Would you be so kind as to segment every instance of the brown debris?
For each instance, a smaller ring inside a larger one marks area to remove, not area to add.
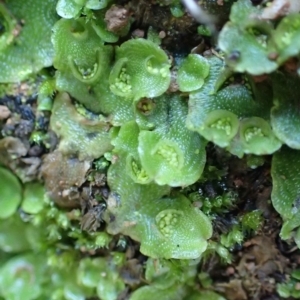
[[[80,161],[76,158],[72,158],[61,155],[63,154],[57,150],[52,153],[45,156],[43,161],[43,165],[41,171],[42,176],[45,181],[45,185],[49,195],[59,206],[64,207],[80,207],[79,193],[78,189],[85,181],[86,172],[87,173],[91,166],[91,161]]]
[[[127,9],[121,6],[114,5],[109,9],[108,9],[105,15],[105,23],[106,21],[108,31],[116,33],[120,32],[120,31],[128,25],[129,21],[129,16],[130,18],[129,12]]]
[[[175,70],[171,70],[171,79],[170,84],[168,88],[168,92],[169,92],[173,93],[178,91],[179,89],[179,87],[177,81],[177,71]]]
[[[244,244],[245,248],[246,247],[252,246],[249,252],[245,255],[244,255],[237,268],[241,272],[246,260],[250,258],[250,259],[254,259],[256,267],[255,272],[258,273],[258,272],[262,273],[263,272],[265,276],[272,274],[276,270],[282,273],[287,261],[285,259],[280,253],[279,250],[275,246],[274,239],[266,236],[257,236],[252,239]]]
[[[24,175],[27,180],[23,180],[23,182],[29,181],[33,180],[37,178],[39,174],[39,169],[41,165],[42,161],[39,157],[26,157],[20,159],[20,167]]]
[[[105,205],[102,203],[100,203],[95,205],[90,207],[90,208],[85,215],[84,214],[81,220],[81,230],[84,231],[91,232],[95,231],[99,228],[102,221],[102,215],[105,209]]]
[[[276,246],[274,238],[266,236],[257,236],[244,243],[245,251],[244,251],[236,269],[239,276],[242,280],[242,284],[250,299],[259,299],[261,294],[272,294],[276,288],[275,280],[272,276],[277,273],[283,273],[287,265],[287,260],[279,251]]]
[[[234,279],[227,283],[223,283],[217,284],[217,290],[225,294],[227,300],[247,300],[248,298],[244,289],[242,285],[242,281],[237,279]]]
[[[0,140],[0,162],[6,165],[9,161],[25,156],[29,150],[25,145],[19,138],[11,137],[4,137],[4,138]]]
[[[10,115],[11,113],[7,106],[1,105],[0,106],[0,120],[2,120],[7,119]]]
[[[257,236],[243,244],[244,250],[239,253],[241,258],[234,268],[233,266],[227,268],[225,275],[230,278],[228,282],[217,283],[215,287],[217,291],[223,293],[228,300],[234,300],[261,299],[261,295],[270,295],[274,293],[276,289],[276,281],[273,276],[278,273],[283,274],[287,265],[287,260],[279,251],[276,246],[274,238],[266,236]]]
[[[284,64],[284,68],[286,72],[287,70],[287,72],[292,74],[296,74],[297,71],[299,66],[298,60],[295,58],[292,58],[288,59]]]
[[[298,0],[275,0],[272,2],[270,2],[270,5],[266,6],[261,16],[262,19],[276,19],[283,16],[287,15],[291,13],[296,13],[300,11],[300,1]]]
[[[0,140],[0,163],[9,168],[20,178],[23,183],[31,181],[37,179],[39,171],[39,168],[41,164],[41,159],[37,157],[26,157],[28,153],[29,148],[29,144],[27,145],[18,138],[12,137],[5,137]]]
[[[255,83],[260,83],[266,81],[268,79],[268,75],[264,74],[262,75],[254,76],[252,77]]]
[[[141,281],[142,273],[143,269],[142,265],[138,259],[130,259],[123,265],[121,269],[120,274],[122,278],[125,283],[131,286],[137,286]]]

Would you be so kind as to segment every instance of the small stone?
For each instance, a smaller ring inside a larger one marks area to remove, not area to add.
[[[11,115],[11,111],[9,110],[7,106],[1,105],[0,106],[0,120],[2,120],[6,119]]]
[[[132,37],[135,38],[142,38],[146,35],[145,34],[144,30],[138,29],[134,30],[132,33]]]
[[[108,31],[112,32],[117,33],[121,30],[128,25],[129,20],[130,16],[129,11],[125,8],[120,6],[116,6],[114,5],[108,10],[107,11],[105,15],[105,23],[106,21]]]
[[[159,33],[159,37],[160,39],[164,39],[166,36],[166,32],[164,31],[160,31]]]
[[[39,145],[35,145],[31,147],[28,152],[28,155],[33,157],[40,156],[43,152],[44,150],[42,146]]]
[[[231,266],[227,268],[226,271],[226,275],[230,276],[235,274],[235,270],[234,267]]]

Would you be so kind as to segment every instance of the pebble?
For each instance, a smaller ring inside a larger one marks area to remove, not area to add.
[[[8,108],[7,106],[1,105],[0,106],[0,120],[2,120],[6,119],[10,116],[11,112]]]

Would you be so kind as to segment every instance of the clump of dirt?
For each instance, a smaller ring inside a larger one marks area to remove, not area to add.
[[[274,210],[270,202],[271,187],[270,168],[269,158],[266,156],[264,165],[253,170],[247,166],[246,161],[231,157],[226,161],[225,156],[220,155],[224,150],[216,149],[215,153],[211,152],[215,161],[221,164],[226,162],[227,168],[226,185],[238,193],[238,199],[231,211],[223,215],[224,220],[229,219],[234,215],[240,216],[247,212],[259,209],[263,217],[263,222],[260,227],[256,232],[248,233],[244,242],[240,245],[236,245],[232,252],[232,263],[228,265],[224,265],[221,260],[216,257],[211,258],[203,267],[202,271],[207,271],[212,277],[214,283],[213,288],[224,295],[229,300],[272,300],[279,300],[280,298],[277,293],[276,285],[284,281],[293,269],[298,267],[299,259],[296,264],[295,262],[299,257],[299,251],[294,243],[289,244],[283,243],[279,237],[280,230],[282,225],[282,220]],[[224,225],[221,229],[215,224],[215,237],[224,232]],[[229,232],[231,224],[227,222]],[[223,226],[226,222],[222,220]],[[222,215],[218,217],[222,219]]]
[[[51,199],[56,202],[59,206],[64,207],[78,207],[80,204],[80,198],[79,189],[86,180],[85,176],[91,166],[91,161],[79,161],[78,158],[70,158],[63,155],[60,151],[56,150],[56,151],[46,155],[43,160],[43,165],[41,169],[41,174],[44,180],[46,188],[48,192]]]

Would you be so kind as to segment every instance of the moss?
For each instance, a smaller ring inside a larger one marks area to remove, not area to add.
[[[160,185],[167,184],[174,186],[182,186],[191,184],[198,180],[202,173],[205,161],[205,157],[204,148],[206,144],[204,140],[200,138],[197,134],[190,131],[185,128],[185,119],[187,111],[187,107],[183,100],[178,97],[165,97],[157,100],[156,120],[150,116],[143,119],[148,119],[154,125],[155,129],[151,131],[141,130],[139,137],[139,146],[138,150],[142,165],[148,174]]]
[[[209,72],[209,65],[205,58],[199,55],[195,54],[190,54],[182,63],[179,68],[177,78],[178,85],[180,90],[186,92],[193,91],[201,88],[204,83],[204,79],[208,76]]]
[[[191,92],[189,96],[189,113],[187,119],[187,125],[190,130],[195,130],[208,140],[213,142],[221,147],[226,147],[232,153],[240,157],[245,153],[260,154],[269,154],[273,153],[280,148],[281,143],[274,134],[270,126],[266,121],[270,119],[270,112],[272,104],[272,94],[268,94],[269,87],[260,88],[262,86],[248,83],[244,84],[236,82],[234,77],[228,79],[228,72],[224,67],[222,60],[216,57],[210,57],[208,61],[210,65],[210,72],[202,88],[198,91]],[[245,125],[250,121],[245,118],[253,117],[256,125],[258,121],[264,124],[265,131],[268,132],[268,139],[265,139],[265,144],[261,141],[250,148],[244,137],[244,131]]]
[[[98,1],[92,0],[58,0],[57,3],[56,8],[58,15],[66,19],[70,19],[79,17],[81,12],[81,10],[89,9],[93,10],[97,10],[105,8],[108,4],[110,0],[102,0]]]
[[[248,119],[244,119],[241,123],[240,128],[240,138],[242,143],[243,149],[245,153],[251,153],[256,155],[260,155],[271,154],[275,152],[280,148],[282,144],[272,131],[271,127],[267,122],[260,118],[253,117]]]
[[[80,160],[98,158],[111,149],[109,133],[110,126],[106,123],[105,119],[99,120],[90,120],[77,112],[71,103],[69,96],[66,94],[60,94],[55,98],[52,114],[51,123],[50,125],[53,130],[61,139],[59,148],[64,154],[73,155],[78,155]]]
[[[276,73],[273,78],[274,86],[274,105],[271,111],[271,124],[273,128],[274,132],[279,139],[290,147],[294,149],[300,149],[300,140],[298,134],[296,134],[297,130],[299,127],[299,118],[298,101],[300,93],[299,85],[299,78],[295,76],[283,73]]]
[[[19,82],[33,74],[40,85],[36,107],[35,97],[12,101],[6,96],[0,101],[9,111],[9,116],[1,116],[0,162],[17,174],[23,183],[10,171],[1,166],[0,257],[0,297],[7,299],[78,299],[92,298],[114,299],[127,297],[130,290],[132,299],[224,299],[197,282],[197,271],[208,266],[200,261],[210,253],[216,254],[223,262],[230,263],[234,256],[231,251],[247,237],[261,228],[263,212],[255,210],[233,217],[244,201],[223,187],[210,195],[200,192],[212,182],[221,182],[224,176],[238,185],[241,174],[233,180],[232,156],[225,156],[226,151],[241,158],[245,155],[249,167],[267,168],[269,160],[265,155],[272,155],[272,204],[283,220],[280,236],[286,240],[293,238],[299,247],[300,243],[299,196],[299,76],[298,56],[300,51],[299,36],[299,11],[265,19],[265,5],[255,5],[249,0],[227,1],[202,1],[203,9],[219,17],[217,28],[221,29],[217,39],[211,26],[197,27],[185,12],[180,1],[125,1],[67,0],[28,1],[13,0],[0,3],[0,83],[14,82],[21,92],[26,84]],[[277,287],[283,297],[297,294],[288,283]],[[48,131],[38,123],[40,114],[51,124]],[[24,171],[19,169],[34,159],[38,162],[33,172],[30,167]],[[229,228],[221,232],[217,227],[220,220]],[[40,165],[45,188],[39,182],[38,169]],[[145,261],[145,282],[141,283],[142,265]],[[28,121],[34,129],[24,134]],[[136,27],[148,32],[145,39]],[[3,85],[0,90],[9,91],[12,86]],[[57,150],[51,153],[55,147],[55,134],[58,138]],[[201,44],[199,33],[205,36]],[[205,169],[207,151],[209,163]],[[140,244],[138,255],[135,242]],[[36,120],[32,116],[37,107]],[[34,156],[34,150],[42,151]]]
[[[233,137],[237,134],[239,125],[237,116],[229,111],[223,110],[215,110],[207,114],[206,119],[203,125],[199,129],[202,135],[209,140],[211,140],[220,146],[224,147],[229,145]]]
[[[300,180],[299,182],[298,167],[300,160],[299,151],[285,147],[274,155],[272,165],[272,173],[273,185],[272,196],[271,196],[273,205],[276,210],[281,216],[285,222],[285,223],[281,230],[281,234],[284,239],[287,239],[291,237],[293,230],[297,229],[300,225],[300,220],[298,216],[298,201],[299,195],[298,195]],[[296,241],[299,246],[299,241],[297,237]]]
[[[243,230],[252,230],[257,231],[262,225],[263,221],[262,212],[259,210],[256,210],[249,212],[242,216],[241,219],[241,223]]]
[[[12,299],[17,298],[20,293],[23,299],[26,300],[36,299],[38,297],[42,294],[42,280],[45,270],[43,266],[45,263],[45,259],[41,255],[37,256],[31,254],[20,256],[10,260],[1,268],[0,273],[1,283],[0,287],[1,293],[6,299]],[[31,286],[29,289],[29,284]]]
[[[84,18],[80,18],[76,20],[72,20],[60,19],[55,25],[53,29],[52,42],[54,46],[55,52],[54,66],[61,71],[71,71],[74,77],[83,82],[91,84],[98,80],[102,70],[101,63],[103,58],[104,52],[101,40],[93,29],[90,23],[86,23]]]
[[[52,0],[42,1],[31,0],[27,2],[13,0],[3,6],[1,2],[0,11],[0,16],[3,16],[5,22],[4,26],[5,30],[5,34],[1,35],[0,46],[1,50],[0,55],[0,82],[17,82],[39,71],[44,67],[52,66],[53,61],[54,51],[50,39],[50,34],[52,27],[57,19],[55,8],[56,1]]]
[[[136,39],[134,40],[129,40],[116,49],[116,62],[111,72],[109,81],[112,92],[120,96],[138,99],[142,97],[154,97],[159,96],[167,90],[170,83],[170,64],[167,56],[164,51],[152,42],[142,39]]]
[[[143,185],[136,183],[126,173],[119,177],[120,171],[124,169],[126,162],[120,157],[117,163],[111,166],[108,172],[108,182],[111,189],[118,193],[118,197],[120,202],[120,206],[114,201],[109,201],[105,219],[114,219],[109,224],[107,230],[112,234],[123,233],[141,242],[141,252],[151,257],[176,258],[182,258],[186,259],[199,257],[206,247],[206,240],[211,234],[211,226],[209,221],[203,213],[197,209],[190,206],[190,202],[183,196],[175,198],[160,198],[164,195],[168,195],[168,186],[158,186],[154,183]],[[169,231],[169,229],[163,225],[162,217],[165,213],[177,211],[180,218],[172,225],[174,229]],[[117,196],[112,195],[113,199]]]
[[[277,287],[277,291],[280,296],[284,298],[287,298],[292,297],[296,299],[298,299],[300,298],[300,294],[296,287],[298,282],[299,282],[299,269],[295,269],[291,274],[291,278],[290,278],[283,283],[278,284]]]
[[[4,168],[0,167],[0,172],[2,180],[1,181],[1,197],[0,202],[2,207],[0,215],[0,219],[5,219],[9,217],[15,213],[21,201],[21,192],[22,194],[21,186],[18,180],[11,172]]]
[[[292,14],[285,17],[281,21],[276,28],[275,32],[274,32],[272,41],[277,47],[279,54],[277,61],[280,63],[285,62],[289,58],[299,54],[300,51],[299,36],[300,21],[299,14]]]

